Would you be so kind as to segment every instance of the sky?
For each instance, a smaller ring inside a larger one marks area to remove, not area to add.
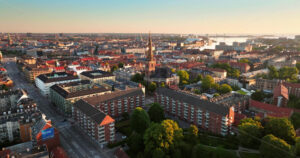
[[[21,32],[44,33],[142,33],[146,33],[150,31],[153,33],[180,33],[185,34],[189,33],[198,34],[295,34],[300,33],[300,0],[0,0],[0,32]]]

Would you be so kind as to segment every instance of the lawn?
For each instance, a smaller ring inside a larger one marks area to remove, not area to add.
[[[236,91],[236,92],[243,95],[247,95],[247,93],[241,90],[240,90]]]
[[[255,153],[241,152],[239,153],[241,158],[261,158],[260,155],[260,154]]]
[[[217,146],[222,147],[226,149],[234,149],[232,150],[238,149],[239,143],[237,140],[231,139],[221,138],[207,135],[203,134],[204,135],[200,134],[198,137],[199,143],[210,146],[217,147]]]

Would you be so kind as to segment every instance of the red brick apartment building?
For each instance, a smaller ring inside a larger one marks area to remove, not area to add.
[[[126,112],[130,113],[132,111],[137,107],[144,106],[145,104],[145,97],[142,88],[134,88],[128,90],[118,91],[107,94],[94,97],[84,98],[83,100],[95,107],[99,110],[104,112],[104,113],[114,117],[120,117],[122,113]]]
[[[226,105],[218,104],[204,100],[201,100],[199,96],[195,96],[190,94],[165,88],[158,88],[156,92],[155,102],[160,103],[163,107],[166,113],[167,113],[180,118],[180,119],[185,121],[196,125],[211,132],[218,134],[224,135],[228,134],[231,130],[231,126],[234,121],[234,107],[231,105]]]
[[[115,140],[115,127],[114,123],[115,121],[110,116],[105,114],[83,100],[79,100],[74,104],[72,114],[73,119],[78,123],[82,130],[87,134],[95,141],[101,145],[102,144],[106,144]]]

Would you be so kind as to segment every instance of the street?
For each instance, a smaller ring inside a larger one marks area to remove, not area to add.
[[[46,118],[51,120],[54,127],[58,129],[60,133],[60,141],[62,146],[65,150],[70,158],[82,158],[86,157],[91,158],[106,158],[113,157],[113,150],[106,148],[102,149],[97,145],[94,144],[87,136],[83,134],[77,129],[76,125],[72,125],[67,121],[62,121],[66,118],[59,114],[51,104],[49,100],[40,94],[39,90],[34,86],[26,80],[22,72],[20,72],[14,60],[4,59],[3,61],[4,65],[7,70],[8,76],[13,80],[14,84],[14,89],[22,89],[26,90],[30,98],[34,99],[37,104],[39,109],[46,115]]]

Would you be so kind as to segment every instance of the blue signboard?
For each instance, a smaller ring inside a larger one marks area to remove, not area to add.
[[[54,137],[54,128],[49,128],[41,131],[42,135],[42,140],[46,140]]]

